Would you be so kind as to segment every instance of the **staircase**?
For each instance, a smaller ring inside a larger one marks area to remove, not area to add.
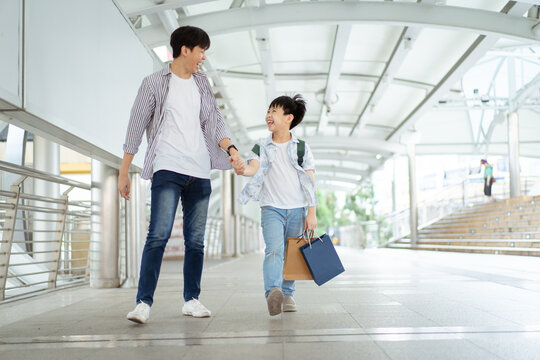
[[[519,255],[532,256],[540,256],[540,196],[523,196],[505,200],[477,205],[457,211],[418,231],[418,243],[413,247],[409,238],[400,239],[388,245],[389,248],[403,248],[423,250]]]

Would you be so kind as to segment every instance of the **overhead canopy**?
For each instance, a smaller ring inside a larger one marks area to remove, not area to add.
[[[212,80],[218,102],[242,150],[248,152],[256,138],[268,135],[264,120],[269,101],[282,94],[302,94],[307,101],[307,114],[295,133],[309,143],[315,152],[317,172],[324,186],[353,189],[386,159],[405,151],[404,142],[416,139],[419,154],[477,153],[489,146],[489,152],[503,154],[507,152],[505,117],[513,103],[518,102],[523,144],[521,152],[523,156],[540,156],[539,81],[535,76],[540,72],[538,14],[530,1],[519,2],[494,0],[402,1],[249,1],[236,0],[189,1],[117,0],[122,12],[129,18],[140,39],[166,61],[170,31],[183,24],[202,27],[210,34],[212,42],[204,67]],[[515,92],[509,90],[509,79],[514,71]],[[521,88],[528,87],[528,92],[516,98]]]

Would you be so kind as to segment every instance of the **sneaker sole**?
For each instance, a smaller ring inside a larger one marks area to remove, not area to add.
[[[146,322],[147,321],[142,318],[135,316],[130,316],[132,317],[127,317],[127,320],[129,320],[136,323],[141,324],[145,324]]]
[[[283,312],[297,312],[297,308],[296,305],[283,305]]]
[[[267,301],[268,310],[270,315],[273,316],[277,315],[281,313],[282,304],[283,300],[283,295],[281,291],[277,290],[278,291],[271,291],[268,296]]]
[[[212,315],[210,314],[197,315],[187,312],[183,312],[183,315],[186,316],[191,316],[197,318],[202,318],[209,317]]]

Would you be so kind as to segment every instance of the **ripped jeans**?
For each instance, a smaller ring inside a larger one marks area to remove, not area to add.
[[[261,208],[261,223],[263,235],[265,243],[265,258],[263,264],[263,271],[265,294],[267,298],[269,291],[273,288],[280,288],[285,296],[293,296],[295,289],[295,281],[283,280],[283,271],[285,248],[288,237],[298,237],[303,232],[307,208],[283,209],[276,208],[269,206],[265,206]]]

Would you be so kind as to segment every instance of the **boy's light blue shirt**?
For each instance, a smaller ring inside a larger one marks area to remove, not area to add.
[[[248,184],[244,187],[238,200],[240,203],[245,204],[251,200],[258,201],[261,199],[263,185],[265,177],[268,172],[275,157],[277,146],[272,140],[272,134],[269,137],[260,139],[258,143],[260,147],[260,156],[257,156],[253,151],[248,159],[248,162],[254,159],[260,161],[260,166],[257,172],[251,179]],[[318,202],[314,183],[311,178],[306,172],[306,170],[315,170],[313,154],[307,143],[305,145],[305,151],[302,166],[299,166],[298,161],[297,147],[299,141],[291,132],[292,138],[287,147],[289,158],[293,166],[297,171],[302,190],[307,201],[309,207],[316,206]]]

